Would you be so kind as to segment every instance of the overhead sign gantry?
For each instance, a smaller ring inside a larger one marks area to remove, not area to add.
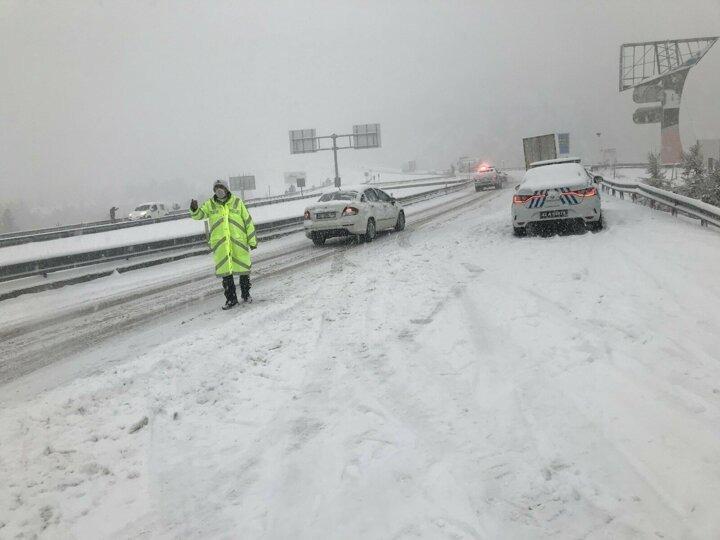
[[[679,111],[684,84],[690,69],[696,65],[715,43],[719,37],[697,38],[622,44],[620,50],[619,83],[620,92],[633,88],[633,101],[638,104],[659,103],[655,105],[637,108],[632,118],[636,124],[661,123],[661,161],[665,164],[679,163],[682,159],[682,147],[679,130]]]
[[[380,124],[353,125],[353,133],[339,135],[334,133],[327,136],[316,136],[316,129],[291,130],[289,134],[290,150],[291,154],[312,153],[319,151],[332,150],[334,155],[335,177],[335,186],[340,188],[341,182],[338,168],[337,153],[338,149],[360,149],[381,148],[381,141]],[[333,146],[323,146],[323,141],[331,141]],[[341,146],[338,146],[338,139],[341,139]]]

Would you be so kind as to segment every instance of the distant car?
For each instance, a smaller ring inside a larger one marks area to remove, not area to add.
[[[507,179],[507,175],[494,167],[486,165],[482,165],[477,168],[472,177],[474,181],[475,190],[479,191],[490,188],[501,189],[504,185]]]
[[[579,162],[572,161],[556,163],[548,163],[528,169],[522,181],[516,188],[516,192],[513,197],[511,211],[514,233],[519,236],[526,233],[528,227],[537,223],[556,222],[566,223],[575,222],[591,230],[601,230],[603,225],[600,193],[595,184],[603,179],[599,177],[593,177]]]
[[[167,215],[169,212],[163,203],[146,203],[135,208],[127,217],[131,220],[156,219]]]
[[[405,228],[405,213],[403,207],[391,196],[378,188],[360,187],[343,187],[324,193],[315,204],[305,209],[304,216],[304,228],[306,236],[313,241],[315,245],[323,245],[327,238],[349,236],[355,236],[360,240],[371,242],[379,231],[393,229],[399,232]]]

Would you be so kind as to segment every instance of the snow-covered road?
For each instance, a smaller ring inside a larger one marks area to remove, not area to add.
[[[104,367],[36,395],[22,395],[15,380],[13,398],[4,400],[0,421],[0,537],[30,536],[95,538],[718,538],[717,496],[720,491],[720,314],[717,309],[720,235],[633,204],[605,197],[606,231],[596,234],[516,239],[511,234],[508,190],[353,250],[328,245],[325,260],[268,276],[254,286],[255,303],[230,313],[217,312],[217,299],[188,298],[186,310],[131,335],[124,360],[102,361],[117,352],[114,342],[71,359]]]

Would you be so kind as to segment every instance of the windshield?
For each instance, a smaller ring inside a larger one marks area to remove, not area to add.
[[[150,205],[142,205],[135,208],[135,211],[143,211],[148,210],[150,209]]]
[[[353,191],[339,191],[335,192],[327,193],[320,197],[319,202],[340,201],[347,201],[354,200],[357,196],[359,192]]]

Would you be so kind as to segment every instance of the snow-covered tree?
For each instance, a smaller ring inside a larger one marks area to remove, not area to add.
[[[705,170],[703,162],[703,157],[699,141],[697,143],[690,147],[689,151],[682,154],[682,167],[683,171],[682,176],[684,180],[688,183],[701,177],[704,176]]]
[[[679,191],[683,194],[693,198],[702,200],[707,193],[707,179],[703,162],[703,158],[699,142],[689,148],[689,152],[683,152],[683,158],[682,167],[683,171],[681,176],[685,183]]]
[[[648,176],[646,179],[647,183],[652,186],[663,189],[669,189],[669,183],[666,179],[665,173],[662,168],[658,154],[651,152],[648,155],[648,166],[646,170]]]
[[[713,171],[707,174],[707,178],[705,185],[704,193],[702,199],[703,201],[716,206],[720,206],[720,168],[716,167]]]

